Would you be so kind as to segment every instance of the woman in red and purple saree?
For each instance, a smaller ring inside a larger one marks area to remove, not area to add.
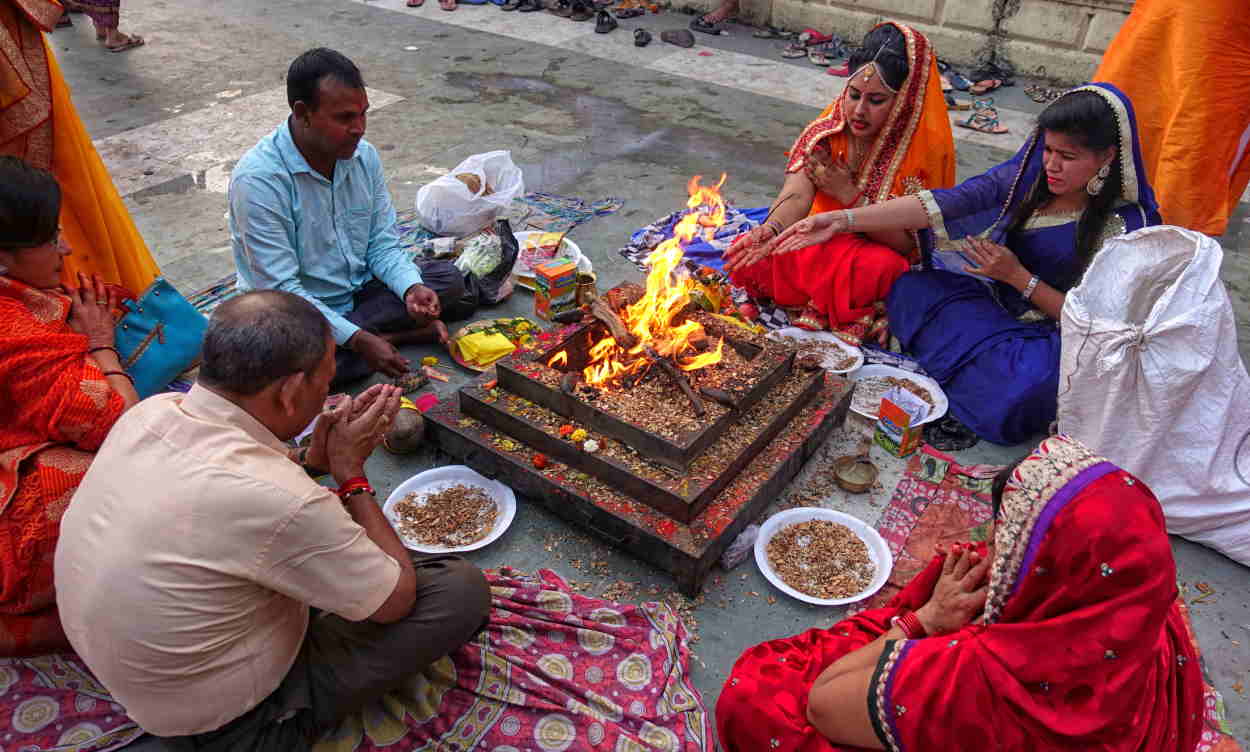
[[[1197,750],[1204,724],[1204,686],[1199,662],[1177,603],[1176,571],[1159,504],[1143,483],[1070,438],[1052,436],[996,484],[997,514],[992,547],[941,554],[884,608],[867,611],[831,627],[757,645],[739,658],[718,702],[717,718],[720,741],[731,752],[790,750],[817,752],[863,748],[909,752],[953,750],[1177,750]],[[954,626],[961,599],[981,612],[961,627]],[[954,602],[950,597],[961,570],[966,577]]]

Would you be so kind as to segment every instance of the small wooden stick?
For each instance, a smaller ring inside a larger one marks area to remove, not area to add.
[[[657,364],[670,380],[678,386],[690,401],[698,418],[703,418],[706,414],[706,410],[700,398],[694,391],[689,382],[669,359],[663,357],[650,347],[646,347],[645,350],[648,356]]]
[[[737,409],[737,402],[731,394],[724,390],[711,387],[702,387],[699,392],[704,396],[732,409]]]

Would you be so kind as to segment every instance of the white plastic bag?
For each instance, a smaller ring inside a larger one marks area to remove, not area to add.
[[[1203,234],[1176,227],[1149,227],[1109,241],[1095,258],[1080,285],[1068,293],[1062,311],[1062,348],[1058,408],[1059,428],[1144,480],[1162,503],[1169,531],[1209,546],[1243,564],[1250,565],[1250,378],[1240,358],[1233,309],[1219,276],[1223,252],[1217,242]]]
[[[447,174],[422,187],[417,195],[415,208],[421,225],[439,235],[460,237],[480,230],[492,224],[500,212],[508,208],[514,198],[525,193],[521,170],[513,163],[509,151],[494,151],[471,156]],[[454,176],[465,173],[475,174],[482,184],[476,194]]]

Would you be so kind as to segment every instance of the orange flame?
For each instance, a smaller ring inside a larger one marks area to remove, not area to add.
[[[548,367],[555,368],[567,365],[568,361],[568,355],[566,351],[560,351],[553,356],[547,363]]]
[[[625,353],[610,336],[594,344],[589,352],[590,364],[583,371],[585,383],[599,387],[617,385],[626,376],[639,373],[649,367],[649,361],[643,355],[648,347],[663,357],[671,358],[682,370],[694,371],[722,361],[723,339],[713,351],[695,354],[692,339],[702,337],[703,329],[697,322],[689,321],[674,325],[674,320],[687,308],[695,282],[686,274],[675,274],[684,255],[684,247],[701,235],[710,240],[725,221],[726,208],[719,191],[727,178],[724,174],[714,186],[701,186],[701,176],[693,176],[688,183],[688,211],[674,227],[674,237],[660,244],[647,258],[646,291],[642,298],[624,310],[622,319],[627,328],[638,340],[638,344]]]

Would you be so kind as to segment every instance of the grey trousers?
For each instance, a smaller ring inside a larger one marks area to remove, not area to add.
[[[409,617],[389,625],[366,622],[349,622],[331,613],[314,613],[300,653],[284,680],[269,696],[249,712],[217,730],[192,736],[159,738],[162,748],[171,752],[286,752],[309,749],[320,735],[337,725],[342,719],[405,682],[422,669],[461,646],[487,623],[490,606],[490,590],[481,571],[457,556],[443,555],[416,561],[417,603]]]

